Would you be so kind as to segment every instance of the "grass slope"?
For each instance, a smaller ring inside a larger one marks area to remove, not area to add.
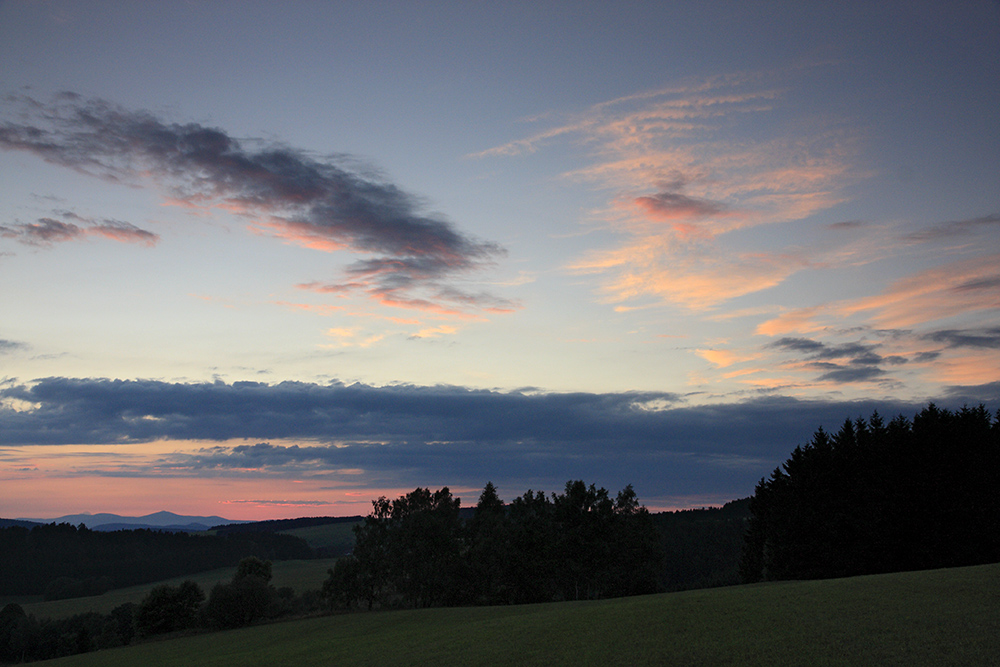
[[[249,628],[231,632],[188,636],[43,663],[69,667],[129,665],[244,666],[292,667],[320,665],[574,665],[995,665],[1000,652],[1000,565],[817,581],[772,583],[602,601],[485,608],[442,609],[339,615]]]
[[[164,581],[108,591],[102,595],[51,601],[28,601],[23,598],[17,600],[28,614],[33,614],[38,618],[65,618],[73,615],[92,611],[107,614],[116,607],[127,602],[140,603],[154,586],[162,584],[178,585],[185,580],[192,580],[200,586],[207,596],[216,583],[229,581],[236,572],[236,566],[179,577]],[[276,588],[292,587],[298,595],[308,590],[320,589],[336,559],[277,561],[272,564],[272,583]],[[1,607],[11,600],[0,600]]]
[[[334,555],[345,555],[353,550],[355,542],[355,536],[352,528],[360,522],[344,522],[284,530],[279,532],[299,537],[305,540],[311,548],[326,548]]]

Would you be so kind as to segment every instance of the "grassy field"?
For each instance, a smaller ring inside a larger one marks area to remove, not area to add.
[[[293,529],[279,532],[302,538],[313,548],[328,548],[333,549],[334,554],[346,554],[352,552],[355,542],[355,536],[353,532],[353,527],[357,523],[346,523],[327,524]]]
[[[1000,565],[818,581],[772,583],[592,602],[347,614],[261,626],[230,632],[181,637],[41,663],[69,667],[129,665],[244,666],[292,667],[320,665],[574,665],[964,665],[991,665],[1000,660]]]
[[[139,603],[155,585],[165,583],[176,586],[188,578],[198,584],[207,596],[216,583],[230,581],[237,567],[230,567],[177,578],[165,581],[109,591],[101,595],[52,601],[30,601],[26,598],[17,598],[27,614],[33,614],[38,618],[63,618],[90,611],[106,614],[116,607],[127,602]],[[319,590],[327,576],[327,569],[332,568],[336,559],[281,561],[273,563],[272,570],[273,578],[271,583],[277,588],[292,587],[298,595],[307,590]],[[0,600],[1,607],[10,600]]]

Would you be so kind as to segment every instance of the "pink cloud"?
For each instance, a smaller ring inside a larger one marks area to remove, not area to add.
[[[129,223],[107,221],[101,224],[94,225],[86,230],[87,234],[94,236],[98,236],[125,243],[137,243],[148,246],[152,246],[159,242],[159,236],[155,234],[139,228]]]
[[[934,373],[938,380],[946,384],[959,385],[977,385],[995,382],[1000,378],[1000,357],[993,350],[946,357],[934,365]]]
[[[97,221],[64,211],[60,216],[77,222],[63,221],[48,217],[38,219],[37,223],[23,223],[10,226],[0,226],[0,237],[10,238],[27,245],[40,246],[49,246],[53,244],[83,239],[89,237],[100,237],[124,243],[137,243],[148,246],[152,246],[159,242],[159,236],[153,233],[126,222],[111,220]]]
[[[661,237],[647,236],[617,250],[592,253],[590,257],[570,266],[571,270],[581,273],[612,273],[614,277],[606,280],[602,289],[608,302],[619,303],[645,297],[652,297],[662,302],[680,306],[692,311],[704,311],[732,299],[776,286],[794,273],[811,265],[807,259],[792,254],[778,253],[748,253],[714,256],[709,252],[691,249],[686,254]]]
[[[822,330],[825,325],[818,324],[815,319],[822,309],[818,307],[797,309],[783,313],[777,317],[766,321],[758,325],[756,329],[757,334],[772,336],[785,335],[791,333],[808,333]]]
[[[872,321],[883,327],[904,328],[978,311],[1000,309],[1000,254],[992,254],[958,261],[922,271],[896,281],[882,294],[835,305],[834,310],[838,316],[848,316],[870,312]]]

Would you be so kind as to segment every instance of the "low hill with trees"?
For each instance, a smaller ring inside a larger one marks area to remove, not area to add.
[[[15,526],[0,529],[0,596],[44,595],[48,600],[93,595],[116,588],[157,581],[233,565],[248,555],[270,560],[311,559],[315,554],[302,539],[275,533],[238,533],[216,536],[157,531],[146,529],[103,532],[63,523],[36,525],[30,528]]]

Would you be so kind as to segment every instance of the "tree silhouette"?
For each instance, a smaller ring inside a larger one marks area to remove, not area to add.
[[[175,631],[193,626],[199,609],[205,598],[203,591],[196,583],[188,580],[176,587],[165,584],[154,587],[141,602],[135,616],[137,630],[140,635],[146,636]]]
[[[750,505],[752,516],[744,547],[741,574],[744,580],[834,577],[883,572],[978,564],[1000,560],[1000,446],[1000,413],[994,420],[983,406],[951,412],[929,404],[910,421],[900,415],[886,424],[877,411],[868,419],[846,420],[833,436],[818,428],[810,443],[796,448],[786,462],[758,484]]]
[[[571,480],[561,495],[529,491],[505,506],[492,483],[486,484],[472,517],[463,525],[459,517],[459,503],[446,487],[435,493],[421,487],[391,502],[383,497],[373,502],[373,512],[355,529],[357,541],[353,556],[338,560],[323,587],[323,596],[331,606],[349,606],[356,603],[420,606],[459,604],[505,604],[603,597],[656,591],[662,556],[660,535],[629,485],[613,501],[605,489]]]
[[[211,591],[205,609],[205,616],[210,625],[219,628],[233,628],[246,626],[266,616],[270,607],[275,603],[277,595],[274,587],[269,585],[272,574],[272,563],[255,557],[249,557],[241,560],[232,579],[228,584],[222,583],[216,584]]]

